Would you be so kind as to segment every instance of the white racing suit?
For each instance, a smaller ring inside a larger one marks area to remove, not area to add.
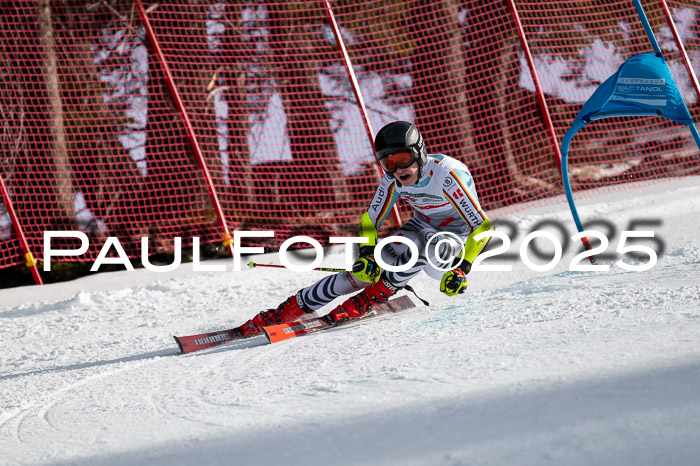
[[[418,247],[419,254],[417,262],[407,270],[400,272],[383,271],[386,278],[393,286],[402,287],[422,270],[438,281],[446,271],[451,269],[452,260],[458,255],[468,238],[487,218],[480,206],[473,179],[466,165],[446,155],[428,155],[426,164],[422,167],[418,182],[412,186],[403,186],[396,180],[385,175],[381,180],[367,211],[377,232],[397,200],[401,198],[415,209],[412,218],[391,236],[404,236]],[[356,279],[351,272],[342,272],[323,279],[313,285],[299,291],[296,298],[310,310],[317,310],[341,295],[346,295],[364,288],[370,284]],[[411,257],[409,245],[392,241],[381,250],[381,257],[388,264],[396,266],[408,263]],[[451,239],[446,233],[454,233],[461,243]],[[439,239],[434,239],[426,251],[426,246],[436,233]],[[439,248],[434,248],[438,242],[443,242]]]

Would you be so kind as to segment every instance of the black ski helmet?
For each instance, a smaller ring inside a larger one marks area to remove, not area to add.
[[[427,155],[424,141],[416,126],[411,123],[404,121],[396,121],[386,125],[380,129],[375,138],[375,154],[378,161],[396,153],[404,151],[410,152],[418,163],[421,169],[427,162]],[[388,176],[393,177],[393,174],[387,172]]]

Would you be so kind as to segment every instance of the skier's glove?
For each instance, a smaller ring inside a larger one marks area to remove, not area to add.
[[[364,246],[360,248],[360,256],[353,264],[352,274],[357,279],[364,282],[375,283],[379,280],[382,270],[377,263],[373,254],[374,250],[374,246]]]
[[[453,296],[464,293],[468,284],[465,272],[459,268],[456,268],[445,273],[441,280],[440,291],[449,296]]]

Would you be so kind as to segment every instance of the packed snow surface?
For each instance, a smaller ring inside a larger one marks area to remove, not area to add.
[[[191,263],[164,274],[145,271],[104,273],[67,283],[0,291],[0,465],[57,465],[326,464],[479,465],[700,464],[700,189],[697,177],[680,180],[597,194],[579,203],[582,218],[609,220],[617,230],[607,232],[612,253],[631,220],[643,220],[659,241],[643,243],[663,251],[654,267],[641,273],[622,269],[614,256],[600,261],[611,265],[608,271],[570,272],[570,261],[581,249],[572,241],[556,267],[543,273],[529,269],[521,259],[490,258],[484,264],[511,264],[513,271],[471,272],[468,293],[451,299],[439,293],[437,282],[421,274],[412,284],[431,305],[343,329],[331,330],[268,346],[262,337],[180,356],[172,337],[231,327],[280,302],[299,289],[322,277],[324,273],[266,269],[232,271],[232,261],[215,262],[227,266],[226,272],[194,272]],[[517,255],[522,238],[539,222],[549,219],[575,233],[567,204],[560,198],[515,214],[492,212],[517,226],[509,252]],[[341,266],[345,257],[341,249],[328,252],[324,265]],[[276,263],[276,254],[254,257],[257,262]],[[634,265],[649,262],[624,255],[621,260]],[[546,253],[550,243],[540,239],[537,244]]]

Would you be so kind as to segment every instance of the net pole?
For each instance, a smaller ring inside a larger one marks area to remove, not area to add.
[[[697,96],[700,100],[700,85],[684,46],[676,27],[669,9],[666,0],[658,0],[663,11],[675,41],[678,47],[687,71],[691,79],[691,81]],[[694,123],[690,123],[689,128],[697,146],[700,148],[700,136]]]
[[[374,154],[374,134],[366,106],[348,53],[343,40],[329,0],[325,0],[324,3],[328,19],[340,52],[343,58],[343,63],[351,83],[351,86],[361,113],[364,126]],[[402,222],[399,210],[395,203],[392,209],[392,216],[397,225],[401,226]],[[383,177],[383,172],[377,160],[374,166],[376,175],[379,180]]]
[[[515,4],[515,0],[509,0],[508,4],[518,35],[521,46],[526,58],[536,90],[538,105],[546,127],[549,140],[553,149],[553,158],[561,175],[562,161],[562,157],[551,117],[546,102],[534,63],[525,34],[520,17]]]
[[[10,216],[14,231],[19,241],[25,260],[25,265],[30,268],[31,273],[34,280],[35,284],[40,285],[44,284],[37,267],[37,262],[32,253],[25,235],[15,211],[3,178],[0,175],[0,192],[2,195],[3,202]]]
[[[572,210],[579,232],[583,228],[578,219],[569,183],[569,177],[567,165],[568,161],[565,155],[563,162],[562,160],[562,152],[558,143],[552,120],[547,106],[544,94],[535,67],[531,52],[529,48],[520,17],[515,4],[515,0],[509,0],[508,5],[517,31],[521,46],[525,55],[535,86],[539,108],[544,119],[549,139],[553,149],[554,159],[560,173],[569,204],[574,206]],[[583,237],[581,241],[585,250],[590,250],[591,246],[587,237]],[[596,261],[595,257],[589,255],[589,261],[595,265]]]
[[[164,74],[171,96],[180,115],[185,128],[189,144],[194,154],[199,167],[205,179],[209,196],[215,210],[219,224],[223,232],[222,238],[224,246],[228,247],[229,255],[233,257],[233,244],[224,213],[215,188],[213,182],[211,175],[206,165],[203,154],[194,130],[171,72],[141,0],[135,0],[135,4],[137,8],[140,19],[146,31],[149,42],[155,54]]]
[[[672,33],[680,52],[698,98],[700,99],[700,85],[685,48],[676,27],[668,6],[666,0],[659,0],[660,4]]]

